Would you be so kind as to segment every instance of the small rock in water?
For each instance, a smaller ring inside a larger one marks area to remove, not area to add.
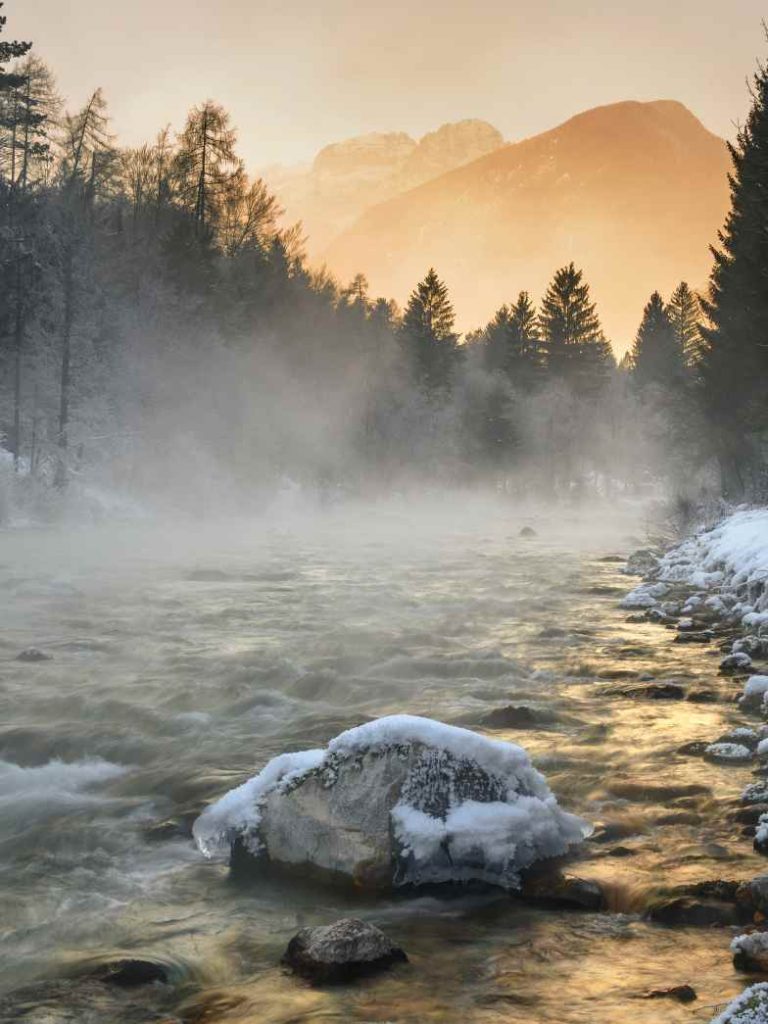
[[[678,825],[685,826],[697,826],[701,824],[702,816],[694,812],[686,811],[679,811],[663,815],[655,820],[655,825],[660,826]]]
[[[743,804],[759,804],[768,803],[768,785],[764,782],[757,782],[749,785],[742,791],[740,799]]]
[[[695,1001],[697,998],[697,992],[689,985],[685,984],[663,989],[659,989],[653,990],[647,994],[645,998],[650,999],[669,998],[685,1004]]]
[[[17,657],[16,660],[25,663],[35,663],[49,661],[53,660],[51,655],[47,654],[39,649],[34,647],[23,650]]]
[[[733,815],[733,819],[737,824],[752,825],[756,825],[763,814],[768,814],[768,803],[762,804],[757,803],[740,809]]]
[[[556,721],[556,716],[550,711],[535,708],[525,705],[508,705],[510,706],[492,709],[481,721],[481,725],[491,728],[508,728],[529,729],[551,724]]]
[[[388,968],[396,963],[408,962],[404,951],[393,943],[380,929],[366,922],[352,918],[345,918],[326,926],[302,929],[290,941],[281,962],[314,984],[335,984]]]
[[[688,702],[697,703],[717,703],[719,699],[717,692],[710,690],[696,690],[689,693],[686,699]]]
[[[231,577],[224,571],[213,569],[198,569],[190,572],[186,577],[187,581],[194,582],[221,582],[228,581]]]
[[[707,644],[712,641],[714,634],[710,629],[697,632],[681,632],[676,635],[674,639],[674,643],[685,644],[693,644],[698,643]]]
[[[607,696],[620,696],[634,699],[657,700],[681,700],[685,698],[686,691],[681,685],[673,683],[655,683],[649,683],[609,688],[604,691]]]
[[[687,926],[710,927],[714,925],[727,926],[738,924],[742,918],[737,908],[731,904],[714,899],[701,899],[685,896],[680,896],[659,901],[650,907],[649,916],[652,921],[671,926]]]
[[[605,905],[605,898],[602,890],[598,883],[573,876],[568,876],[558,873],[547,872],[526,878],[521,891],[522,898],[534,902],[560,908],[593,911],[601,910]]]
[[[710,745],[707,741],[692,741],[683,745],[677,749],[677,753],[686,756],[703,757]]]
[[[168,977],[167,970],[163,965],[156,962],[137,959],[122,959],[106,964],[95,972],[95,977],[107,984],[125,988],[129,988],[156,983],[168,984]]]
[[[740,652],[741,653],[731,654],[722,659],[719,666],[722,674],[730,675],[737,674],[748,671],[752,666],[752,660],[746,653]]]
[[[524,526],[520,531],[519,536],[525,538],[531,538],[537,536],[537,531],[529,526]]]

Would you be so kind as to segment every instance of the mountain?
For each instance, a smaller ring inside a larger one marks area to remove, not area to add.
[[[646,301],[655,288],[668,295],[682,278],[696,288],[706,281],[711,261],[708,249],[728,209],[729,158],[725,142],[708,131],[686,107],[676,101],[662,100],[653,102],[623,102],[590,110],[541,135],[502,147],[367,209],[322,254],[330,269],[344,280],[361,271],[368,276],[373,294],[392,296],[402,302],[432,264],[447,283],[463,329],[480,325],[503,303],[525,288],[538,298],[557,267],[574,259],[590,282],[606,332],[620,353],[631,343]]]
[[[307,235],[310,254],[317,255],[340,233],[350,226],[370,206],[399,194],[503,146],[503,137],[493,126],[481,120],[466,120],[446,125],[416,141],[405,133],[371,133],[326,146],[316,156],[310,168],[285,169],[265,168],[260,172],[286,210],[289,222],[301,220]]]

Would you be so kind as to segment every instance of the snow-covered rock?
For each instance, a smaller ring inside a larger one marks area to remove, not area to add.
[[[710,1024],[768,1024],[768,983],[759,983],[745,989],[740,995],[730,1002],[723,1012],[712,1020]]]
[[[689,598],[683,609],[685,615],[704,607],[719,615],[727,616],[756,631],[768,624],[768,508],[755,509],[741,509],[728,516],[712,529],[704,529],[671,550],[660,559],[654,574],[654,586],[662,584],[682,584],[699,592]],[[646,603],[653,595],[653,588],[644,583],[625,599],[624,607],[651,607]]]
[[[480,880],[508,888],[519,888],[521,872],[539,861],[562,855],[592,831],[585,821],[560,809],[546,782],[521,747],[424,718],[402,715],[379,719],[340,734],[325,749],[283,755],[270,761],[259,775],[222,797],[196,820],[193,831],[200,850],[208,857],[245,853],[256,859],[354,880],[359,885],[382,886]]]
[[[748,971],[757,971],[763,973],[768,969],[768,932],[757,931],[740,935],[734,938],[731,943],[731,952],[733,953],[734,965],[737,969]]]
[[[764,702],[765,698],[768,693],[768,675],[751,675],[747,681],[744,687],[743,693],[740,699],[740,705],[747,710],[758,710]]]
[[[752,758],[752,752],[748,747],[739,743],[725,742],[717,742],[708,746],[705,751],[704,755],[706,759],[715,763],[726,764],[743,764],[749,762]]]
[[[752,668],[752,659],[746,653],[740,652],[733,654],[729,654],[721,660],[719,667],[721,672],[727,674],[736,674],[748,671]]]

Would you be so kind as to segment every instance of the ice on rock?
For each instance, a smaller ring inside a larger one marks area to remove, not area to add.
[[[768,1024],[768,983],[763,982],[751,986],[730,1002],[722,1013],[712,1019],[711,1024]]]
[[[744,687],[743,693],[740,699],[740,704],[745,708],[750,709],[757,709],[763,704],[768,693],[768,676],[764,675],[752,675],[748,679]]]
[[[730,614],[746,625],[755,627],[768,623],[768,508],[755,509],[740,509],[724,519],[712,529],[703,529],[670,551],[659,560],[654,586],[679,583],[701,590],[702,594],[688,600],[683,610],[688,613],[705,604],[712,610]],[[634,591],[623,601],[623,607],[649,607],[644,603],[653,597],[653,588],[645,584]]]
[[[520,872],[540,860],[560,856],[591,833],[589,824],[561,809],[546,782],[521,747],[424,718],[400,715],[380,719],[342,733],[323,751],[284,755],[268,763],[261,773],[208,808],[195,822],[194,834],[200,850],[209,857],[239,849],[270,862],[342,876],[364,885],[383,886],[478,880],[513,889],[520,885]]]

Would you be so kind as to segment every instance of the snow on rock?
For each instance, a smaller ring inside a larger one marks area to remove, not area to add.
[[[710,1024],[768,1024],[768,983],[762,982],[749,987],[737,997],[728,1004],[724,1011],[712,1020]]]
[[[733,939],[730,949],[733,954],[734,966],[740,970],[764,972],[768,966],[768,932],[760,931],[755,931],[750,933],[740,935]]]
[[[223,797],[200,815],[192,828],[200,850],[209,857],[246,854],[278,864],[344,877],[363,885],[384,886],[479,880],[509,888],[519,888],[520,872],[541,860],[562,855],[592,832],[587,822],[561,809],[546,782],[521,747],[421,717],[398,715],[379,719],[340,734],[323,750],[283,755],[270,761],[258,776]]]
[[[704,755],[707,760],[717,763],[726,764],[742,764],[748,762],[752,759],[752,752],[748,747],[738,743],[726,742],[717,742],[706,747]]]
[[[740,705],[746,709],[759,709],[763,703],[768,692],[768,675],[751,675],[747,681],[744,687],[743,693],[739,700]]]
[[[662,585],[683,584],[702,592],[688,600],[683,610],[687,613],[705,605],[715,612],[726,608],[729,614],[746,626],[758,628],[768,624],[768,508],[738,510],[724,519],[716,527],[701,530],[663,556],[653,574],[654,582],[643,584],[625,598],[622,608],[650,608],[649,602],[661,592],[654,589]]]

